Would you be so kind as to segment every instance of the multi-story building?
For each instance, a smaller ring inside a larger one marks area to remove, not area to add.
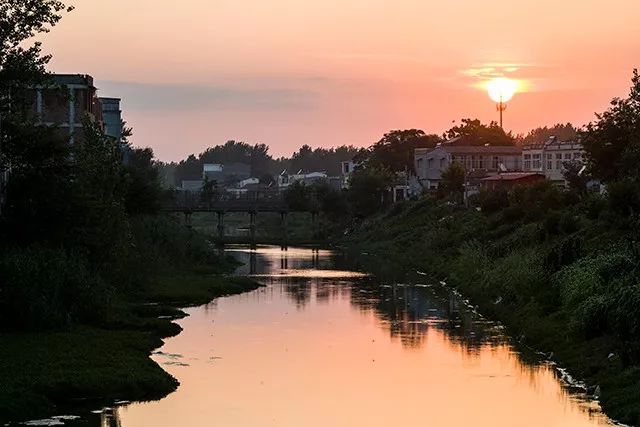
[[[460,163],[468,173],[478,177],[489,176],[501,172],[518,171],[522,170],[522,148],[514,146],[483,146],[457,145],[455,139],[438,145],[434,148],[419,148],[415,150],[414,155],[416,177],[420,186],[427,190],[436,189],[441,181],[442,173],[454,162]]]
[[[559,184],[565,185],[564,172],[566,162],[584,163],[584,150],[581,143],[574,141],[560,141],[556,137],[552,137],[548,140],[540,143],[529,144],[523,147],[523,170],[529,172],[538,172],[543,174],[550,180]]]
[[[37,87],[35,91],[34,109],[37,122],[49,126],[57,126],[65,132],[68,132],[71,144],[77,139],[79,131],[83,129],[83,119],[87,114],[101,124],[103,120],[101,104],[97,96],[97,90],[90,75],[77,75],[57,74],[52,76],[52,80],[50,84]]]

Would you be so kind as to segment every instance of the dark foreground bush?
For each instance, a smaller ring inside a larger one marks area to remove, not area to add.
[[[75,322],[93,323],[103,320],[108,310],[113,297],[112,289],[90,267],[85,257],[78,253],[69,253],[62,249],[51,249],[36,247],[28,248],[6,248],[0,252],[0,324],[2,329],[48,329],[67,326]]]

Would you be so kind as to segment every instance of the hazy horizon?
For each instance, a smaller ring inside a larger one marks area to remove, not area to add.
[[[342,2],[277,0],[243,3],[229,1],[184,0],[177,9],[174,2],[142,0],[134,2],[122,0],[88,2],[79,0],[71,2],[75,7],[44,40],[44,51],[55,55],[49,67],[52,72],[92,74],[102,96],[123,97],[123,117],[134,130],[133,144],[152,147],[160,160],[177,160],[232,139],[269,145],[272,156],[289,155],[304,143],[317,147],[346,145],[369,146],[390,129],[419,128],[438,135],[462,118],[478,118],[485,122],[498,119],[494,104],[478,85],[492,76],[503,75],[524,81],[527,90],[514,96],[505,114],[505,130],[523,134],[534,127],[569,122],[581,126],[594,118],[594,113],[605,110],[613,97],[626,95],[640,49],[635,20],[640,14],[640,3],[634,0],[617,0],[609,3],[530,1],[507,5],[500,0],[423,1],[350,0]]]

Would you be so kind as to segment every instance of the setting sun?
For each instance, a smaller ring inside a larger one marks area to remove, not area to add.
[[[497,103],[503,102],[501,103],[507,102],[513,97],[516,92],[518,88],[518,82],[512,79],[502,77],[496,78],[488,82],[487,86],[487,90],[489,95],[491,99]]]

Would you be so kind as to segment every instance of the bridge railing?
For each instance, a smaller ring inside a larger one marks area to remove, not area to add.
[[[175,194],[171,200],[164,204],[163,209],[165,211],[181,212],[214,211],[279,211],[283,212],[288,210],[288,206],[281,194],[269,192],[251,192],[235,196],[224,195],[220,196],[212,197],[207,200],[199,193],[184,192],[180,192]]]

